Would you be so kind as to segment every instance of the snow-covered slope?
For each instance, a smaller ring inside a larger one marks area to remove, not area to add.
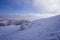
[[[26,30],[20,31],[19,30],[19,26],[13,27],[9,27],[11,26],[7,27],[2,27],[4,28],[0,27],[0,33],[1,37],[0,35],[0,40],[60,40],[60,15],[59,15],[57,16],[56,16],[48,18],[38,20],[31,22],[30,26],[31,27]],[[9,31],[9,29],[10,29],[10,30]],[[3,30],[4,30],[4,31],[3,32]],[[2,33],[3,33],[3,34],[2,35]],[[5,33],[5,34],[4,35],[4,33]],[[8,34],[8,35],[7,36],[7,34]]]

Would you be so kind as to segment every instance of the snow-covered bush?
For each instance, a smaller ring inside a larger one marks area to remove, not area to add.
[[[0,21],[0,26],[5,26],[9,25],[9,21],[7,21],[3,20],[5,21]]]
[[[4,26],[11,25],[21,25],[21,29],[26,28],[28,28],[29,22],[28,20],[2,20],[4,21],[0,21],[0,26]]]
[[[20,23],[21,26],[20,27],[21,30],[27,29],[29,26],[29,21],[25,20],[21,20]]]
[[[16,21],[15,20],[14,25],[20,25],[20,21]]]

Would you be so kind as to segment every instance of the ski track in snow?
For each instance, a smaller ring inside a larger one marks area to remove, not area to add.
[[[22,31],[19,30],[19,26],[10,26],[4,27],[0,27],[0,40],[60,40],[60,22],[59,24],[60,20],[60,16],[57,16],[53,17],[44,19],[38,20],[31,22],[30,26],[31,27],[27,29]]]

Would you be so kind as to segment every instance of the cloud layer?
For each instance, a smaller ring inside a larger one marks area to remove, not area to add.
[[[19,5],[17,6],[22,6],[22,5],[27,9],[28,7],[28,9],[32,7],[36,10],[41,12],[52,13],[60,13],[60,0],[13,0],[13,3]]]
[[[33,3],[35,7],[39,10],[41,10],[45,12],[59,12],[60,10],[60,0],[34,0]]]
[[[35,12],[35,11],[42,12],[42,13],[45,13],[46,12],[46,13],[60,13],[60,0],[6,0],[4,1],[4,0],[0,0],[0,5],[2,10],[3,9],[8,11],[8,8],[10,12],[12,10],[12,13],[13,11],[17,10],[17,11],[20,11],[21,12],[23,10],[23,11],[27,11],[27,12],[30,11],[31,12],[31,11],[34,11]],[[3,10],[2,11],[3,11]]]

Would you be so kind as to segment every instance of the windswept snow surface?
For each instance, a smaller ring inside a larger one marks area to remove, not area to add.
[[[60,15],[56,16],[48,18],[37,20],[36,20],[32,22],[31,21],[30,28],[29,28],[25,30],[21,30],[23,31],[19,30],[20,26],[10,26],[4,27],[0,27],[0,40],[60,40]]]

